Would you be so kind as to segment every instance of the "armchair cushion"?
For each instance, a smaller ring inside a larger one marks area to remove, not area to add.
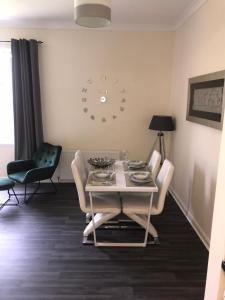
[[[9,163],[8,163],[7,167],[7,171],[8,175],[15,173],[32,169],[35,165],[33,160],[16,160],[18,161],[13,161]]]
[[[55,146],[47,143],[43,143],[35,154],[34,153],[33,159],[35,166],[35,168],[50,167],[55,167],[55,170],[58,164],[61,152],[61,146]]]
[[[25,182],[27,183],[36,182],[34,181],[39,181],[51,178],[54,173],[55,169],[54,167],[41,167],[39,168],[35,168],[30,170],[26,173]]]
[[[22,171],[20,172],[8,174],[8,176],[11,180],[21,183],[25,183],[25,179],[26,177],[27,171]]]
[[[11,180],[6,178],[0,178],[0,191],[8,190],[13,187],[14,187],[15,183]]]

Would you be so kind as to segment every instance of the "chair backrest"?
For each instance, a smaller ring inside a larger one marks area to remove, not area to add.
[[[161,159],[161,155],[158,151],[154,150],[151,156],[150,160],[148,164],[148,166],[151,171],[152,175],[152,178],[154,181],[158,173],[160,165]]]
[[[157,192],[154,196],[154,204],[156,208],[156,213],[159,214],[161,213],[164,207],[165,200],[167,191],[173,176],[174,171],[174,167],[172,163],[169,160],[165,159],[162,166],[156,179],[156,183],[159,189],[158,194]]]
[[[87,179],[88,175],[85,167],[84,160],[83,156],[80,150],[79,150],[75,152],[75,157],[71,164],[72,171],[78,194],[80,207],[83,212],[86,212],[86,199],[85,186]]]
[[[37,152],[35,153],[33,157],[34,163],[36,168],[47,167],[54,167],[54,171],[55,170],[59,162],[60,157],[62,149],[62,147],[49,144],[50,143],[42,143]]]

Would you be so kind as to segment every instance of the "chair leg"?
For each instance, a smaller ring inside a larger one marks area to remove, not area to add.
[[[142,227],[145,229],[146,227],[147,217],[143,215],[134,214],[130,214],[126,213],[126,215],[137,223]],[[149,234],[153,236],[153,238],[158,240],[158,234],[155,228],[150,221],[149,228]]]
[[[16,199],[17,200],[17,204],[19,204],[19,201],[17,196],[15,192],[13,187],[11,188]],[[9,199],[11,196],[11,194],[10,194],[8,189]]]
[[[24,203],[26,203],[26,195],[27,187],[25,183],[24,192]]]
[[[37,192],[39,190],[40,186],[40,181],[38,181],[38,185],[37,186],[31,195],[26,199],[27,191],[27,186],[25,183],[24,196],[24,203],[26,203],[27,204],[33,197]]]
[[[8,194],[8,198],[4,203],[0,203],[0,210],[5,206],[15,206],[19,205],[19,199],[18,201],[17,195],[16,195],[14,190],[12,186],[12,188],[13,194],[10,193],[8,188],[8,191],[7,189]],[[17,203],[9,203],[9,204],[7,203],[11,200],[11,196],[14,195],[17,201]]]
[[[7,204],[10,200],[11,199],[7,199],[4,203],[0,203],[0,211],[4,206],[8,205]]]
[[[85,221],[87,225],[88,223],[89,225],[89,223],[91,220],[91,213],[86,213]]]
[[[38,181],[38,184],[34,191],[30,193],[28,192],[27,191],[27,185],[25,182],[24,187],[24,193],[17,193],[17,195],[13,189],[13,194],[11,194],[9,193],[10,196],[14,195],[16,197],[18,204],[19,202],[19,201],[17,197],[18,196],[24,196],[24,203],[26,203],[26,204],[32,199],[35,194],[49,194],[56,193],[58,191],[56,186],[52,180],[50,177],[50,179],[51,183],[53,187],[53,191],[48,192],[44,192],[38,193],[37,192],[40,188],[41,183],[42,182]],[[29,195],[31,196],[28,196]]]
[[[96,213],[94,217],[94,219],[95,229],[96,229],[109,220],[115,217],[119,213]],[[90,233],[92,233],[94,229],[92,220],[86,227],[83,233],[83,236],[87,237]]]
[[[50,177],[50,180],[54,189],[54,192],[57,193],[58,191],[56,186]]]

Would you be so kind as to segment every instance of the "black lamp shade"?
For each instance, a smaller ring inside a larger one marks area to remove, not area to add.
[[[170,116],[154,115],[152,118],[151,123],[150,121],[149,129],[159,131],[175,131],[174,124],[172,117]]]

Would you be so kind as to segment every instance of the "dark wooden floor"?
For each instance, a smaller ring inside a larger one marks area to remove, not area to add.
[[[150,245],[146,248],[96,248],[92,246],[84,246],[81,242],[84,225],[84,216],[80,211],[74,184],[60,184],[58,194],[54,195],[36,196],[28,206],[23,204],[19,207],[5,207],[0,212],[0,300],[16,300],[79,299],[113,300],[119,299],[128,300],[199,300],[203,299],[207,265],[208,253],[172,199],[168,197],[163,215],[151,219],[160,233],[161,245]],[[126,231],[126,235],[138,237],[143,235],[143,230],[133,230]],[[110,230],[100,230],[101,235],[110,235]],[[44,188],[50,188],[45,183]],[[121,233],[117,231],[114,236]],[[1,192],[0,196],[4,196]]]

